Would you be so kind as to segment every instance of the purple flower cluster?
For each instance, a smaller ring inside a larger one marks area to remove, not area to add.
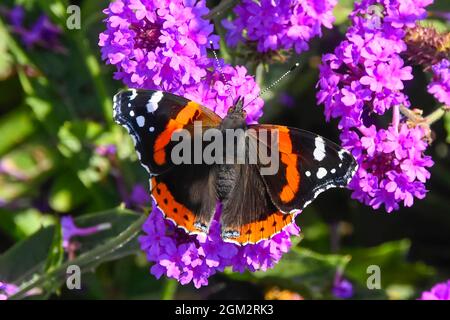
[[[227,43],[231,46],[235,46],[240,42],[255,42],[257,50],[261,52],[275,51],[280,49],[284,49],[288,50],[294,48],[297,53],[303,52],[308,49],[308,42],[313,38],[322,34],[321,27],[331,28],[334,21],[334,17],[332,13],[333,8],[337,4],[337,0],[264,0],[258,1],[248,0],[244,0],[233,9],[236,17],[233,21],[225,20],[222,22],[224,26],[228,31],[226,37]]]
[[[423,155],[426,148],[425,133],[422,128],[408,125],[400,119],[399,106],[410,107],[409,98],[403,92],[404,82],[413,78],[411,66],[405,66],[400,54],[407,49],[404,39],[406,27],[413,26],[417,20],[426,17],[425,7],[433,0],[412,1],[384,0],[364,0],[355,4],[355,9],[350,16],[351,24],[344,39],[332,54],[324,55],[320,71],[318,102],[324,104],[326,119],[338,118],[342,144],[352,151],[359,164],[359,169],[349,186],[353,191],[352,197],[376,209],[383,204],[388,212],[399,208],[398,203],[402,201],[405,206],[411,206],[414,197],[423,198],[426,192],[424,184],[431,174],[425,169],[433,164],[431,158]],[[375,126],[378,117],[390,109],[393,113],[392,125],[387,129],[382,129]]]
[[[175,93],[182,94],[185,86],[198,83],[202,77],[206,76],[206,66],[208,62],[206,51],[210,41],[217,43],[218,37],[212,34],[214,25],[200,17],[208,13],[204,0],[199,1],[167,0],[156,1],[134,0],[116,0],[103,12],[108,16],[106,20],[107,30],[99,35],[99,45],[101,49],[103,59],[117,67],[115,78],[134,88],[159,89]]]
[[[242,66],[238,66],[234,67],[226,64],[222,69],[223,77],[218,70],[208,71],[206,75],[199,84],[185,88],[185,97],[202,104],[212,110],[222,118],[227,114],[228,108],[234,105],[235,101],[238,97],[244,97],[244,105],[247,116],[247,123],[255,123],[262,115],[262,109],[264,102],[259,96],[260,89],[252,76],[247,74],[246,68]]]
[[[57,51],[64,51],[59,41],[59,38],[62,32],[58,26],[52,23],[48,17],[44,13],[34,22],[30,28],[28,28],[24,25],[25,11],[22,6],[15,6],[9,13],[9,22],[14,32],[21,36],[21,39],[27,48],[31,48],[38,46]]]
[[[418,300],[450,300],[450,279],[445,282],[439,283],[435,285],[428,291],[423,292],[420,299]]]
[[[450,106],[450,60],[444,59],[438,63],[432,66],[434,76],[432,81],[427,88],[429,93],[433,95],[437,100],[447,106]]]
[[[399,208],[398,203],[403,202],[404,207],[412,207],[414,198],[423,199],[427,193],[424,184],[431,175],[426,168],[430,167],[434,164],[430,157],[423,154],[427,146],[425,139],[425,130],[421,127],[410,128],[404,123],[398,128],[391,126],[387,129],[378,129],[373,125],[369,127],[359,126],[358,132],[352,131],[342,135],[343,146],[352,151],[359,164],[359,169],[349,185],[353,191],[352,198],[357,199],[363,203],[377,209],[384,204],[386,211],[390,212]]]
[[[196,288],[207,285],[209,277],[218,272],[222,272],[226,267],[231,266],[233,271],[242,272],[246,270],[254,271],[271,269],[291,247],[290,235],[298,235],[299,229],[294,223],[288,226],[280,233],[275,236],[270,240],[265,240],[253,245],[240,246],[222,241],[220,224],[216,218],[212,221],[208,235],[188,235],[165,218],[154,202],[153,209],[143,228],[145,234],[139,238],[141,249],[145,252],[149,261],[155,263],[151,268],[151,273],[159,279],[163,275],[175,279],[184,285],[192,282]],[[220,216],[220,208],[216,216]]]

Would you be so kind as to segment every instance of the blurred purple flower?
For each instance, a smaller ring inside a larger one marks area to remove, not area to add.
[[[105,230],[112,228],[110,223],[105,223],[99,224],[95,226],[82,228],[75,225],[74,219],[70,216],[63,216],[61,219],[61,223],[63,242],[63,246],[67,251],[72,238],[76,236],[86,236]]]
[[[351,25],[347,32],[345,40],[340,43],[333,53],[324,55],[320,71],[318,102],[325,105],[324,111],[327,121],[334,117],[339,119],[339,127],[342,131],[340,138],[344,146],[352,152],[359,164],[359,169],[349,185],[353,192],[352,197],[376,209],[383,205],[388,212],[398,209],[401,202],[406,206],[412,206],[414,198],[425,198],[426,191],[424,183],[431,176],[427,169],[433,165],[433,161],[423,153],[427,147],[425,128],[410,126],[401,121],[398,109],[400,105],[410,107],[409,98],[403,92],[404,82],[413,78],[411,66],[405,66],[401,54],[408,48],[404,42],[405,28],[413,25],[417,20],[426,17],[425,8],[432,0],[415,1],[409,0],[405,1],[363,0],[359,3],[355,3],[355,9],[350,16]],[[393,109],[393,117],[392,124],[387,130],[371,125],[377,115],[383,115],[388,109]]]
[[[115,155],[117,151],[117,149],[116,145],[112,144],[109,144],[105,145],[100,145],[96,147],[95,152],[99,155],[103,157],[106,157]]]
[[[450,60],[444,59],[438,63],[432,66],[433,74],[434,74],[432,82],[427,87],[429,93],[433,95],[437,100],[445,105],[450,106]]]
[[[18,292],[19,290],[19,289],[16,285],[3,282],[0,281],[0,301],[2,300],[6,300],[11,296]]]
[[[182,230],[178,228],[171,222],[165,219],[154,202],[153,209],[143,228],[145,234],[139,238],[141,249],[145,252],[149,261],[154,263],[150,272],[158,279],[163,275],[175,279],[184,285],[192,282],[196,288],[207,285],[209,277],[218,272],[222,272],[226,266],[230,266],[236,271],[242,272],[246,270],[254,271],[271,269],[291,247],[290,235],[298,235],[299,229],[294,222],[270,240],[265,240],[258,243],[241,246],[230,243],[224,242],[221,236],[220,223],[215,219],[221,214],[216,214],[216,218],[212,221],[208,235],[203,234],[197,235],[188,235]]]
[[[352,297],[354,293],[352,283],[349,281],[340,277],[336,277],[332,290],[332,293],[334,297],[342,299],[348,299]]]
[[[136,184],[133,188],[133,189],[127,201],[126,200],[127,206],[128,207],[136,207],[140,208],[144,206],[146,206],[150,204],[150,197],[149,193],[148,188],[143,187],[141,184]]]
[[[418,300],[450,300],[450,279],[445,282],[439,283],[433,286],[430,291],[426,291],[422,293],[421,298]]]
[[[279,98],[279,102],[283,105],[287,107],[292,108],[296,106],[296,102],[294,98],[294,97],[289,94],[285,92],[284,92],[280,94]]]
[[[57,25],[53,24],[45,14],[40,15],[38,19],[28,28],[24,25],[25,11],[22,6],[16,6],[8,12],[9,23],[12,27],[13,32],[20,35],[22,41],[28,49],[38,46],[60,52],[64,51],[64,49],[60,43],[59,39],[62,33],[61,29]]]
[[[308,49],[308,42],[316,36],[321,36],[321,26],[331,29],[334,18],[332,11],[338,0],[288,0],[284,1],[276,0],[262,0],[258,2],[251,0],[244,0],[233,9],[236,17],[233,21],[225,20],[222,23],[228,31],[226,37],[227,43],[231,46],[235,46],[240,42],[256,42],[257,50],[261,52],[273,51],[283,49],[288,50],[294,48],[297,53],[303,52]]]
[[[9,11],[9,22],[13,27],[17,27],[18,28],[22,27],[25,15],[25,11],[23,7],[19,5],[18,5]]]
[[[134,88],[160,89],[182,95],[184,86],[198,83],[206,74],[205,66],[208,62],[206,51],[211,40],[217,46],[218,37],[212,34],[214,25],[201,17],[209,12],[204,0],[198,1],[184,1],[180,0],[172,1],[117,0],[112,2],[104,12],[108,16],[106,20],[107,29],[99,37],[99,45],[101,49],[103,59],[117,67],[115,78]]]
[[[253,76],[247,74],[247,69],[243,66],[238,66],[234,67],[229,65],[224,65],[222,69],[226,84],[223,81],[222,76],[218,70],[208,71],[206,75],[199,84],[185,88],[185,97],[202,104],[212,110],[222,118],[226,115],[229,107],[233,106],[237,98],[244,97],[244,108],[247,114],[247,123],[255,123],[262,115],[262,109],[264,102],[258,95],[260,93],[260,89]]]

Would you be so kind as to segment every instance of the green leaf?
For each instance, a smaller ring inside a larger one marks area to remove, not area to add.
[[[64,257],[63,239],[61,223],[60,224],[59,220],[53,228],[54,232],[53,239],[47,259],[45,267],[45,272],[51,272],[62,264]]]
[[[54,226],[50,226],[42,229],[30,237],[24,240],[19,242],[10,249],[0,256],[0,280],[18,285],[30,280],[35,276],[45,274],[46,266],[54,238]],[[76,239],[80,244],[79,256],[90,252],[98,247],[115,239],[134,222],[135,222],[143,215],[130,211],[117,208],[108,211],[85,215],[79,218],[75,219],[76,224],[81,227],[93,226],[102,223],[110,223],[112,228],[84,237],[80,237]],[[131,254],[138,251],[139,247],[136,236],[130,241],[115,249],[98,259],[92,261],[85,267],[93,268],[106,261],[114,260]]]
[[[317,298],[323,297],[328,295],[334,279],[337,270],[344,270],[350,259],[350,256],[336,255],[325,255],[314,252],[305,248],[296,248],[291,249],[289,253],[285,254],[281,260],[275,267],[264,272],[262,271],[242,275],[234,273],[229,273],[230,277],[240,280],[249,280],[267,286],[278,286],[297,291],[308,297]]]
[[[89,194],[82,184],[81,184],[76,175],[75,175],[70,172],[66,172],[58,175],[50,190],[49,203],[52,209],[58,212],[68,212],[80,205],[84,201],[88,198]]]
[[[426,279],[434,274],[434,270],[430,267],[418,262],[414,263],[407,262],[407,256],[410,246],[409,240],[402,240],[400,241],[388,242],[376,247],[346,250],[352,257],[352,261],[347,267],[346,272],[351,278],[356,279],[361,283],[365,284],[369,275],[367,273],[367,267],[371,265],[379,266],[381,271],[381,279],[382,289],[392,285],[416,283],[417,281]]]
[[[21,142],[34,132],[35,128],[34,122],[27,108],[23,107],[20,107],[3,116],[0,120],[0,137],[2,137],[0,140],[0,155],[4,154],[7,151]]]

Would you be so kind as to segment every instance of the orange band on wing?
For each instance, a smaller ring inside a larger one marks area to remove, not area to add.
[[[285,203],[292,201],[295,197],[295,195],[298,191],[300,182],[300,177],[297,166],[298,162],[298,156],[294,154],[289,154],[281,153],[281,162],[286,165],[286,171],[285,175],[287,183],[284,185],[282,190],[279,195],[281,200]]]
[[[280,152],[289,154],[292,153],[292,142],[290,137],[289,128],[288,128],[284,126],[278,126],[271,130],[277,130],[278,132],[278,147]]]
[[[188,209],[183,205],[177,202],[173,196],[165,183],[155,181],[157,180],[153,177],[151,181],[153,186],[152,195],[165,216],[167,218],[173,221],[176,225],[185,229],[189,232],[198,231],[194,226],[195,220],[195,216],[193,212]]]
[[[164,165],[166,161],[166,155],[165,148],[170,141],[173,133],[177,130],[182,128],[186,125],[192,122],[200,116],[201,112],[200,105],[194,102],[189,102],[184,108],[180,110],[175,119],[176,120],[170,119],[165,129],[157,138],[154,145],[154,153],[153,158],[157,165]]]
[[[269,215],[266,219],[247,224],[243,226],[239,229],[239,236],[235,238],[230,238],[228,239],[241,244],[250,243],[255,243],[261,240],[268,239],[280,232],[281,232],[284,227],[293,222],[293,215],[289,214],[284,214],[278,211]]]

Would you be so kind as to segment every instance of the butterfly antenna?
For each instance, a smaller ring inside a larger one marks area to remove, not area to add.
[[[299,67],[300,63],[298,62],[297,62],[286,72],[282,75],[275,81],[267,87],[260,91],[260,93],[252,100],[248,103],[246,105],[244,108],[260,97],[267,92],[272,88],[275,86],[283,79],[298,67]]]
[[[213,52],[217,67],[222,78],[223,82],[226,87],[227,94],[231,93],[229,91],[230,88],[226,79],[223,71],[222,66],[218,58],[218,56],[214,48],[213,43],[214,42],[210,41],[210,48],[212,52]]]

